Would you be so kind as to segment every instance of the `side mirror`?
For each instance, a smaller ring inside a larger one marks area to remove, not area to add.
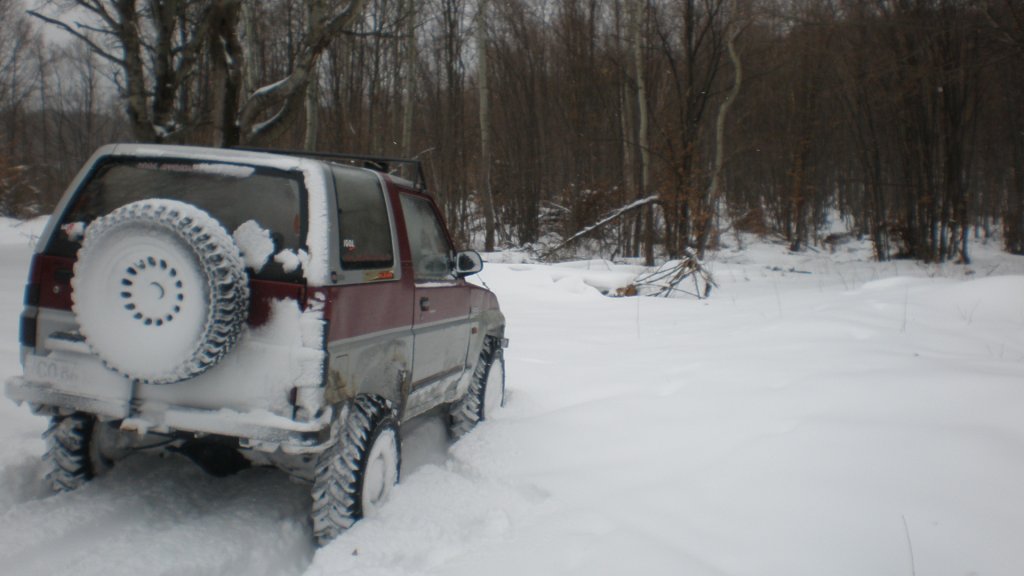
[[[481,271],[483,267],[483,262],[481,256],[475,251],[464,251],[458,253],[455,259],[456,263],[455,270],[455,274],[459,277],[463,277],[475,274]]]

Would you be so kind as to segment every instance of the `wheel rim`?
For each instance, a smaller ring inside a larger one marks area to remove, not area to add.
[[[504,403],[504,365],[503,360],[499,359],[493,363],[488,372],[488,376],[484,391],[483,414],[483,419],[491,417]]]
[[[361,499],[363,516],[373,515],[387,499],[393,487],[398,482],[398,451],[397,438],[393,428],[386,428],[377,436],[367,458],[367,462],[364,474]]]

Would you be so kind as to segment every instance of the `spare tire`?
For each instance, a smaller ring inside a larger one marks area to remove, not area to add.
[[[239,249],[222,225],[200,208],[178,201],[157,199],[132,202],[92,222],[86,230],[72,278],[73,310],[85,340],[107,366],[134,380],[157,384],[173,383],[204,373],[227,354],[242,331],[249,309],[249,286]]]

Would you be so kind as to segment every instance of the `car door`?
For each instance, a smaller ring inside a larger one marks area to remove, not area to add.
[[[400,197],[409,245],[415,286],[414,315],[414,351],[412,385],[412,394],[423,396],[429,389],[442,394],[465,370],[470,333],[469,317],[470,309],[469,289],[464,281],[455,277],[452,262],[454,252],[444,227],[432,201],[426,197],[404,193]]]
[[[328,400],[332,402],[368,393],[379,395],[401,406],[403,388],[411,371],[414,344],[411,321],[414,316],[412,284],[403,278],[397,253],[397,234],[388,199],[378,174],[335,166],[332,170],[336,193],[338,229],[336,239],[340,269],[333,276],[334,283],[327,288],[331,304],[328,317],[329,324],[330,382]]]

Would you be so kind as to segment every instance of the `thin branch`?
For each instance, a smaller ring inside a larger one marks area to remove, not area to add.
[[[99,34],[107,35],[117,37],[116,31],[109,29],[104,29],[84,24],[78,21],[74,22],[76,28]]]
[[[124,59],[114,56],[98,45],[86,35],[76,30],[64,22],[29,9],[28,14],[47,23],[57,26],[85,43],[98,55],[111,62],[120,65],[125,65]]]
[[[362,38],[373,37],[387,39],[406,39],[408,35],[399,33],[385,32],[381,30],[377,30],[362,32],[351,30],[340,30],[338,34],[351,37]]]
[[[113,30],[120,29],[121,23],[113,18],[104,6],[102,2],[96,2],[80,1],[76,3],[80,7],[95,14],[109,26]]]

